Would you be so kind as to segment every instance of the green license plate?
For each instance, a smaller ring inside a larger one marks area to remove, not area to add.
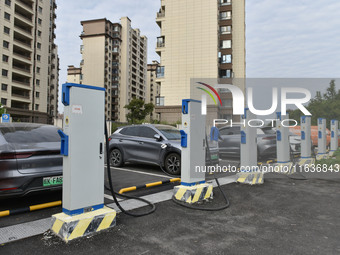
[[[218,159],[218,155],[211,155],[211,159],[213,160],[217,160]]]
[[[52,186],[59,185],[63,183],[63,177],[61,176],[55,176],[53,177],[47,177],[43,178],[43,185],[44,187],[48,186]]]

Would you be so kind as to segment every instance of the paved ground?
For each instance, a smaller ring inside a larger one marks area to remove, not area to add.
[[[223,190],[227,193],[231,203],[231,207],[223,211],[213,212],[195,211],[178,206],[171,201],[159,203],[154,214],[139,218],[133,218],[119,213],[117,220],[117,226],[110,230],[82,240],[76,240],[67,244],[48,233],[0,246],[0,254],[20,254],[24,252],[28,254],[118,254],[263,254],[340,254],[340,222],[339,218],[340,204],[340,180],[294,180],[286,178],[276,179],[265,179],[264,185],[252,186],[237,184],[231,184],[223,186]],[[215,188],[215,198],[208,206],[217,206],[223,203],[222,197]],[[141,208],[136,211],[145,209]]]

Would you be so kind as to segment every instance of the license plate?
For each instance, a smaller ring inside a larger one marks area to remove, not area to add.
[[[48,186],[52,186],[59,185],[63,183],[63,177],[61,176],[55,176],[53,177],[47,177],[43,178],[43,185],[44,187]]]

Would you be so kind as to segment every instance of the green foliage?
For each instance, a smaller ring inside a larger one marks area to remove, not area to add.
[[[134,124],[139,124],[143,123],[147,115],[148,116],[153,111],[154,107],[155,106],[151,103],[145,104],[145,102],[143,100],[139,99],[132,99],[128,105],[127,105],[123,107],[129,110],[129,112],[126,116],[128,120],[129,123]]]
[[[0,116],[5,113],[5,108],[1,108],[2,106],[1,102],[0,105]]]
[[[311,100],[306,108],[309,110],[312,115],[312,125],[317,125],[317,119],[322,117],[328,119],[326,120],[340,119],[340,90],[336,91],[335,81],[333,79],[326,91],[323,95],[319,90],[315,97]],[[291,110],[287,111],[291,119],[294,119],[300,123],[300,119],[302,112],[298,109],[296,110]],[[328,120],[327,126],[329,128],[330,124]]]
[[[326,166],[331,166],[331,165],[333,166],[337,164],[339,164],[340,160],[340,149],[338,150],[334,153],[334,154],[332,158],[328,159],[323,159],[317,162],[317,164],[323,165],[324,164],[328,165]]]

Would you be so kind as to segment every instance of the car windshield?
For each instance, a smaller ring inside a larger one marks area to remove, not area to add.
[[[262,130],[264,134],[276,134],[276,131],[272,128],[264,128],[260,129]]]
[[[180,132],[177,128],[169,126],[156,126],[157,129],[169,140],[179,140],[181,139],[181,135]]]
[[[43,125],[22,125],[18,126],[1,126],[0,131],[8,143],[26,143],[24,144],[33,143],[56,142],[60,142],[60,137],[57,132],[57,128],[53,126]]]

